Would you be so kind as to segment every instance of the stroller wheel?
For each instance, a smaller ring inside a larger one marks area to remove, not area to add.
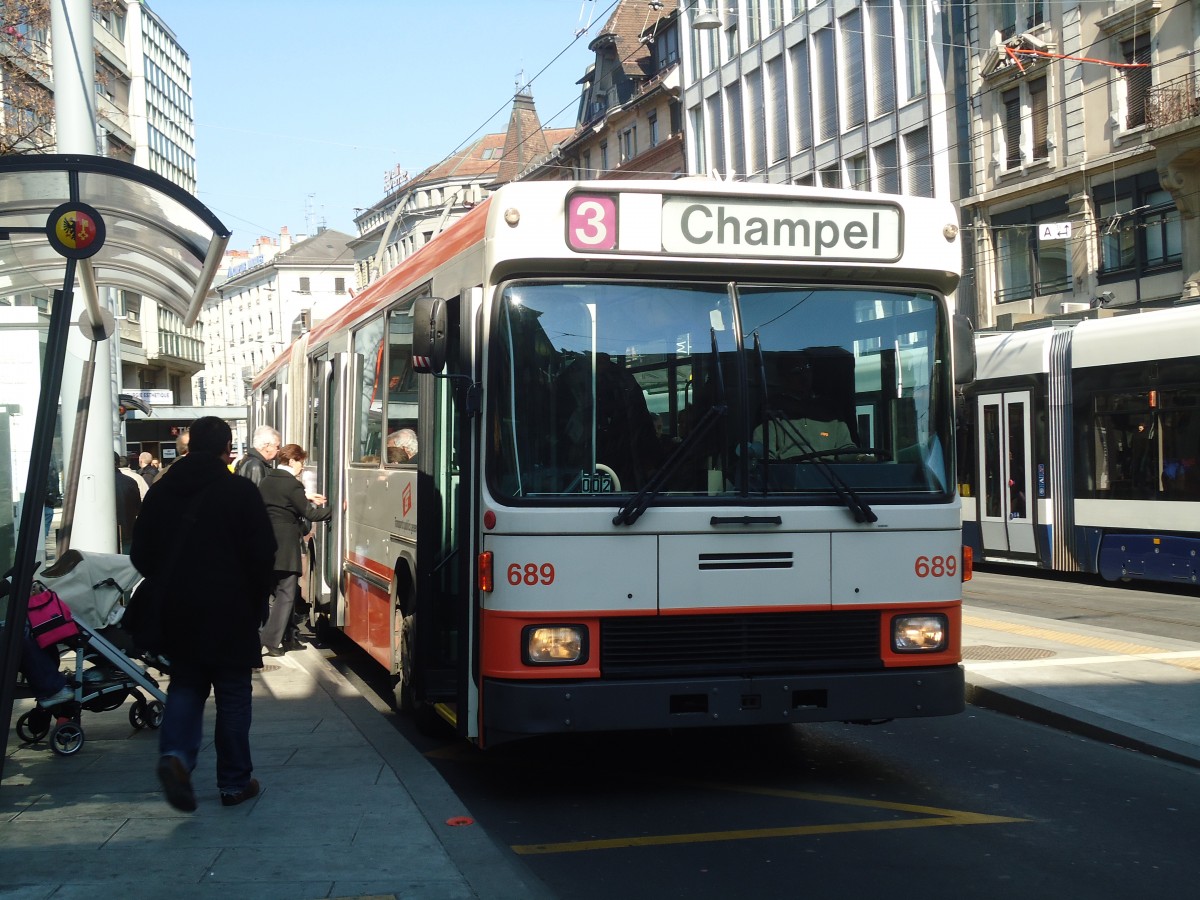
[[[16,727],[18,735],[23,742],[30,743],[35,743],[44,739],[50,730],[51,714],[47,709],[37,707],[23,714],[18,720]]]
[[[138,696],[130,707],[129,714],[130,725],[139,730],[149,727],[147,703],[142,697]]]
[[[163,723],[164,705],[156,699],[148,701],[139,695],[129,710],[129,720],[132,726],[139,730],[147,728],[156,729]]]
[[[150,728],[157,729],[162,725],[164,714],[164,704],[156,699],[152,699],[146,704],[147,708],[147,721]]]
[[[84,730],[80,724],[72,720],[67,720],[55,725],[50,732],[50,738],[51,748],[55,754],[66,756],[74,754],[82,747],[85,741]]]

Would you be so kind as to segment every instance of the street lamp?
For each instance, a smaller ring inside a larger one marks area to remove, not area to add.
[[[719,17],[715,12],[708,9],[707,0],[699,0],[700,5],[693,17],[692,26],[694,30],[711,30],[718,29],[721,24]]]

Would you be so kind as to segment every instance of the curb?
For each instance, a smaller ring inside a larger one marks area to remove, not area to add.
[[[1112,718],[1061,702],[1022,688],[968,672],[965,693],[966,702],[974,706],[1002,713],[1070,733],[1187,766],[1200,768],[1200,748]]]

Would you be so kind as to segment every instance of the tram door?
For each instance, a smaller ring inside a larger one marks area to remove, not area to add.
[[[1022,558],[1034,559],[1036,553],[1033,518],[1035,506],[1031,480],[1031,393],[1025,390],[979,395],[977,399],[977,420],[980,438],[977,450],[980,475],[980,491],[977,508],[985,557]]]

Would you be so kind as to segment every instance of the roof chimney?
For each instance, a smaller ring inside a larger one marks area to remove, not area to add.
[[[280,252],[285,252],[291,248],[292,244],[292,239],[287,226],[282,226],[280,232],[280,238],[279,242]]]

